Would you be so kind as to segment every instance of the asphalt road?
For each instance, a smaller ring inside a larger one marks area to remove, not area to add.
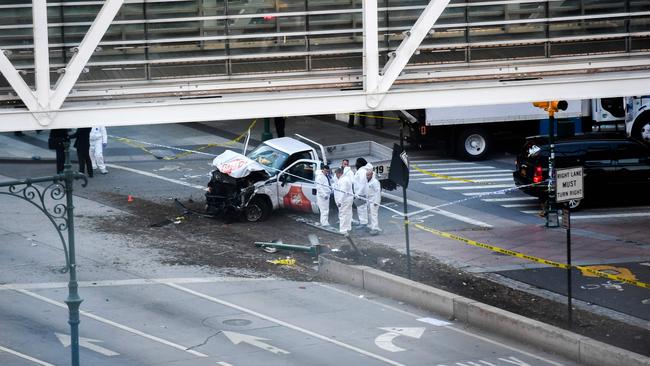
[[[453,365],[457,364],[518,365],[572,364],[511,342],[479,334],[407,306],[345,288],[287,281],[222,278],[199,268],[169,268],[157,263],[155,253],[138,252],[133,245],[94,231],[80,219],[79,234],[89,245],[79,255],[94,265],[85,268],[82,291],[83,302],[82,337],[95,340],[84,341],[81,358],[92,365],[164,364],[169,365],[336,364],[349,365],[358,364]],[[60,245],[35,214],[19,209],[0,220],[4,242],[0,259],[0,342],[0,365],[66,364],[67,312],[63,306],[66,294],[65,275],[58,273],[62,256]],[[536,202],[518,191],[484,194],[512,187],[510,158],[471,163],[452,159],[412,154],[411,161],[418,168],[412,171],[409,193],[411,220],[444,231],[496,229],[520,224],[541,223]],[[201,201],[210,170],[211,156],[195,154],[165,161],[162,157],[173,158],[178,152],[161,147],[145,150],[126,145],[119,145],[107,151],[109,175],[95,175],[86,188],[76,190],[75,194],[86,199],[79,203],[81,215],[115,214],[101,198],[109,192],[157,201],[174,199]],[[150,129],[129,132],[130,137],[163,145],[175,145],[162,136],[184,137],[181,146],[197,149],[212,138],[185,126],[167,125],[163,134]],[[573,216],[574,220],[603,220],[602,215],[648,214],[650,207],[626,206],[589,209]],[[53,164],[0,164],[0,175],[15,177],[52,175]],[[376,239],[385,244],[403,236],[401,216],[387,210],[380,210],[380,221],[385,232]],[[402,209],[397,190],[384,197],[384,203],[397,210]],[[201,151],[207,154],[219,154],[225,147],[212,147]]]
[[[84,365],[361,365],[445,365],[474,364],[504,366],[513,365],[572,365],[567,361],[510,341],[484,334],[400,303],[341,286],[260,278],[253,279],[226,277],[205,268],[161,265],[157,253],[137,243],[139,238],[105,234],[94,227],[92,218],[98,215],[121,215],[125,214],[92,199],[94,190],[82,190],[91,199],[75,198],[77,253],[81,295],[80,356]],[[0,365],[69,365],[69,339],[68,312],[64,302],[67,296],[67,274],[59,272],[64,263],[62,248],[54,231],[39,212],[12,197],[0,197],[1,216],[0,295]],[[95,177],[89,187],[115,179],[140,193],[147,191],[149,177],[136,174],[132,177],[112,169],[109,175]],[[27,170],[40,173],[41,165],[30,165]]]

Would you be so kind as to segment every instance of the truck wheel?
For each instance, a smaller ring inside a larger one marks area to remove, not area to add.
[[[631,131],[631,137],[649,142],[650,142],[650,113],[645,113],[640,116],[634,124]]]
[[[244,218],[249,222],[254,222],[263,221],[267,219],[270,213],[271,209],[267,201],[260,197],[255,196],[249,203],[246,207],[244,211]]]
[[[470,129],[463,130],[458,139],[457,152],[462,159],[469,160],[480,160],[485,159],[491,147],[491,136],[486,130],[478,128],[468,128]]]

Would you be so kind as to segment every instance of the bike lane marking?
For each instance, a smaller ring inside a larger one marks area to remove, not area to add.
[[[308,335],[321,340],[366,356],[391,365],[400,366],[405,366],[405,365],[357,347],[320,334],[298,326],[276,318],[272,317],[233,303],[181,286],[173,283],[165,282],[161,282],[161,283],[173,288],[190,294],[211,302],[226,306],[274,323],[279,325]]]

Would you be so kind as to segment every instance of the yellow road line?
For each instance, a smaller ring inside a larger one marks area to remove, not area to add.
[[[468,183],[478,183],[474,181],[467,179],[459,178],[451,176],[435,173],[419,168],[416,164],[411,164],[411,167],[417,171],[424,174],[428,175],[432,177],[450,180],[460,181]]]
[[[376,116],[372,115],[360,114],[350,114],[348,115],[363,117],[378,119],[394,120],[399,121],[400,121],[400,118],[394,117]]]
[[[462,237],[458,235],[438,230],[419,224],[415,224],[414,226],[421,230],[446,238],[456,240],[472,246],[478,247],[511,256],[539,263],[552,266],[557,268],[568,269],[570,265],[563,263],[557,262],[537,257],[514,251]],[[650,288],[650,284],[645,283],[640,281],[632,280],[628,278],[598,271],[587,266],[578,266],[572,265],[571,267],[594,275],[599,277],[606,278],[622,282],[642,288]]]

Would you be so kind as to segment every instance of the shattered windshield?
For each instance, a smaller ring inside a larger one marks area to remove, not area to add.
[[[248,157],[264,166],[270,175],[273,176],[277,174],[284,164],[288,157],[288,154],[275,149],[267,145],[260,145],[254,150],[248,154]]]

